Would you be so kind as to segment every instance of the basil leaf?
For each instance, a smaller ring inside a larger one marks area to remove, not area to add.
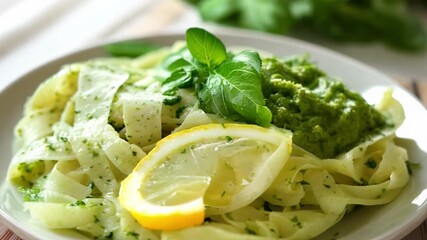
[[[174,95],[179,88],[187,88],[193,86],[193,74],[194,68],[180,68],[172,73],[171,76],[166,79],[162,84],[161,88],[161,92],[165,95]]]
[[[243,62],[249,64],[260,74],[262,61],[259,55],[256,51],[249,50],[245,50],[236,55],[231,59],[236,62]]]
[[[186,37],[187,47],[193,57],[198,61],[207,65],[209,69],[213,69],[213,68],[221,63],[226,60],[227,56],[226,48],[222,42],[217,37],[203,29],[199,28],[189,28],[186,33]]]
[[[113,43],[105,45],[105,49],[110,55],[114,56],[125,57],[129,57],[133,58],[161,48],[161,46],[156,45],[148,43],[141,42],[135,41],[124,41],[122,42]]]
[[[189,50],[185,47],[182,48],[170,54],[163,60],[161,64],[161,68],[172,72],[181,67],[190,66],[193,59]]]
[[[221,115],[227,117],[229,113],[233,118],[236,112],[246,120],[246,121],[256,123],[260,125],[265,126],[271,122],[272,114],[268,108],[264,106],[265,103],[261,89],[261,76],[252,65],[244,62],[230,61],[220,65],[208,79],[206,83],[205,89],[203,89],[203,94],[199,95],[199,100],[203,102],[202,107],[206,106],[208,112],[220,114]],[[207,99],[202,98],[207,96]]]
[[[197,95],[200,102],[200,106],[205,112],[210,113],[218,114],[223,117],[236,120],[242,117],[236,112],[228,99],[229,98],[227,94],[228,88],[227,83],[218,79],[218,75],[210,75],[203,89],[197,91]]]

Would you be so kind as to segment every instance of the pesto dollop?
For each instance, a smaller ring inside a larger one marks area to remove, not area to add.
[[[293,132],[293,140],[295,144],[321,158],[331,158],[349,150],[365,139],[377,133],[387,125],[385,117],[372,106],[367,103],[360,94],[351,91],[344,86],[342,82],[330,78],[315,65],[308,61],[306,57],[296,57],[286,60],[280,60],[276,58],[267,58],[263,60],[262,67],[263,94],[266,100],[266,105],[271,111],[273,115],[272,123],[276,126],[288,129]]]

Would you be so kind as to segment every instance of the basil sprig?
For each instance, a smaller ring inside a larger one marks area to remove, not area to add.
[[[186,47],[172,54],[165,59],[163,63],[163,68],[170,72],[170,76],[163,81],[161,89],[162,93],[166,95],[175,95],[177,90],[180,88],[194,87],[202,109],[207,112],[217,114],[229,119],[240,120],[265,126],[271,122],[272,118],[272,114],[265,104],[261,87],[261,59],[258,53],[254,51],[243,51],[235,55],[228,53],[222,41],[212,34],[201,28],[189,28],[186,33]]]

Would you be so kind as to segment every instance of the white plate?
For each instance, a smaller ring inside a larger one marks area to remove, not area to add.
[[[392,87],[396,89],[394,95],[403,104],[407,118],[397,133],[399,138],[399,143],[408,149],[410,161],[423,164],[424,168],[416,169],[409,183],[398,197],[391,203],[384,206],[359,208],[347,215],[339,223],[319,237],[319,239],[332,239],[337,237],[341,239],[399,239],[403,237],[419,225],[427,216],[427,170],[425,162],[427,158],[427,140],[424,136],[427,132],[427,113],[424,107],[410,94],[400,88],[385,75],[357,61],[317,46],[289,38],[242,32],[227,33],[223,32],[216,34],[229,46],[234,45],[251,47],[271,52],[278,56],[285,56],[309,53],[322,69],[330,75],[342,79],[349,88],[362,92],[369,90],[366,96],[369,100],[374,100],[384,88]],[[48,63],[24,75],[0,93],[0,111],[2,115],[0,121],[0,150],[2,158],[0,164],[0,177],[5,178],[9,162],[12,156],[13,127],[21,116],[24,103],[27,98],[35,89],[38,84],[57,71],[61,65],[94,57],[105,56],[103,47],[95,46],[74,53]],[[23,238],[28,239],[79,239],[83,237],[70,231],[49,231],[30,221],[27,213],[23,212],[21,198],[15,189],[11,188],[5,179],[1,179],[0,198],[0,212],[4,222]],[[183,35],[165,35],[143,38],[144,41],[165,45],[171,45],[174,41],[184,39]]]

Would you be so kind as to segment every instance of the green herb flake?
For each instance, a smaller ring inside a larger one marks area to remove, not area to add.
[[[171,106],[177,104],[181,101],[182,97],[178,95],[177,96],[169,97],[168,97],[163,100],[163,104],[168,105],[166,106]]]
[[[139,237],[139,234],[135,232],[130,232],[132,231],[126,233],[127,236],[135,237]]]
[[[175,115],[176,118],[180,118],[182,114],[187,107],[188,106],[181,106],[176,110]]]
[[[86,203],[82,200],[79,200],[75,201],[76,202],[70,204],[70,206],[86,206]]]
[[[99,152],[95,150],[92,150],[92,157],[95,158],[99,156]]]
[[[299,184],[304,185],[310,185],[310,183],[304,180],[302,180],[298,182]]]
[[[375,169],[377,166],[377,162],[373,159],[368,159],[365,163],[365,164],[368,168]]]
[[[291,219],[291,223],[292,221],[295,225],[296,226],[301,229],[302,228],[302,224],[299,220],[297,216],[295,216]]]
[[[273,193],[272,198],[277,200],[279,201],[282,201],[283,199],[279,197],[275,194],[274,195]]]
[[[253,235],[257,235],[256,231],[255,231],[251,229],[247,226],[245,228],[245,232],[248,234]]]

